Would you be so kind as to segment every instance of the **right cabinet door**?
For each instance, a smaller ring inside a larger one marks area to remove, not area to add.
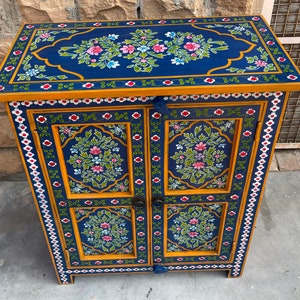
[[[222,104],[218,103],[169,105],[169,112],[168,117],[150,109],[150,138],[152,199],[153,263],[166,266],[185,264],[189,265],[231,262],[239,229],[239,224],[244,208],[244,198],[248,188],[247,179],[251,171],[257,147],[255,139],[259,135],[261,120],[265,110],[265,103],[256,101],[248,103],[232,103]]]

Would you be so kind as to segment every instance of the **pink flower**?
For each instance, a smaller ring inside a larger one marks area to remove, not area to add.
[[[202,151],[206,149],[206,144],[202,142],[201,142],[199,143],[195,146],[196,151],[197,150],[198,151]]]
[[[101,153],[101,149],[96,146],[93,146],[90,150],[90,154],[97,155]]]
[[[112,160],[110,160],[114,163],[118,161],[117,160],[116,158],[112,158]]]
[[[189,221],[189,223],[193,225],[199,224],[197,223],[199,222],[198,219],[194,218]]]
[[[205,164],[202,162],[197,162],[193,164],[194,169],[198,169],[199,170],[205,167]]]
[[[112,239],[112,237],[110,236],[103,236],[102,239],[107,242],[111,241]]]
[[[45,39],[50,37],[52,35],[49,33],[42,33],[40,36],[41,39]]]
[[[91,168],[93,172],[99,174],[101,172],[103,172],[103,167],[101,166],[94,166]]]
[[[255,60],[255,65],[260,66],[258,67],[263,67],[267,66],[267,62],[266,62],[262,60],[257,60],[256,62]]]
[[[188,42],[184,45],[185,46],[183,47],[189,51],[195,51],[200,48],[200,45],[196,43],[192,42]]]
[[[195,238],[194,237],[198,236],[198,232],[189,232],[188,234],[191,238]]]
[[[134,52],[135,48],[133,45],[125,45],[121,48],[119,49],[124,53],[130,53],[130,54]]]
[[[110,228],[110,224],[106,222],[104,222],[100,224],[100,227],[105,229]]]
[[[99,46],[93,46],[89,48],[86,52],[91,55],[97,55],[103,51],[103,49]]]
[[[162,44],[155,44],[152,48],[154,52],[159,53],[159,52],[163,52],[168,48],[166,47]]]

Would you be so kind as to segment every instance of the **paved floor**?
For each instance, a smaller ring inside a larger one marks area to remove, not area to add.
[[[296,172],[271,172],[269,177],[265,194],[243,277],[236,279],[227,279],[224,272],[199,272],[173,273],[157,275],[150,274],[142,275],[115,275],[84,277],[75,277],[75,285],[61,286],[57,284],[53,269],[27,183],[23,182],[0,182],[0,300],[28,299],[41,300],[78,300],[111,300],[140,300],[144,299],[183,300],[225,300],[229,299],[240,300],[300,300],[300,193],[300,172]]]

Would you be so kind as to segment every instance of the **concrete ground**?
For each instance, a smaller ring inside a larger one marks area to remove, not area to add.
[[[156,275],[152,274],[134,275],[115,275],[80,277],[75,277],[75,284],[66,286],[58,285],[29,189],[27,181],[13,182],[0,182],[0,300],[12,300],[17,299],[28,300],[70,300],[111,300],[140,300],[144,299],[181,300],[230,300],[300,300],[300,294],[300,188],[300,171],[277,172],[270,172],[264,197],[243,276],[238,279],[229,279],[225,276],[225,272],[193,272],[171,273]],[[278,159],[276,163],[278,168]]]

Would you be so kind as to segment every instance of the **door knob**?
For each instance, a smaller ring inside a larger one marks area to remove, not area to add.
[[[160,196],[154,196],[152,199],[152,206],[158,207],[159,208],[163,206],[164,204],[164,197]]]
[[[145,205],[145,199],[141,197],[134,197],[132,201],[132,205],[134,209],[141,208],[143,208]]]
[[[168,115],[169,113],[170,112],[168,107],[167,106],[165,100],[164,102],[164,97],[160,96],[158,96],[153,99],[153,106],[155,110],[163,115]]]

